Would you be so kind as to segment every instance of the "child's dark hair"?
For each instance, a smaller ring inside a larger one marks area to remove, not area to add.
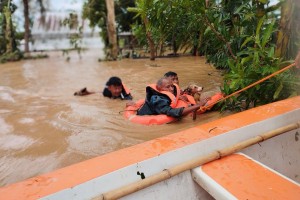
[[[112,77],[107,81],[106,85],[109,86],[113,85],[116,86],[121,86],[122,84],[122,82],[120,78],[118,77]]]
[[[165,73],[164,77],[177,76],[177,73],[173,72],[174,71],[170,71],[166,73]]]

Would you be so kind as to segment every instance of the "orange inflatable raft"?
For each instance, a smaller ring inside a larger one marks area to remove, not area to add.
[[[173,121],[175,121],[178,119],[163,114],[157,115],[145,115],[141,116],[137,115],[137,110],[144,104],[145,100],[141,99],[136,102],[135,105],[126,107],[124,114],[125,118],[134,123],[136,123],[146,125],[159,125],[169,123]],[[206,104],[204,110],[201,110],[197,111],[197,114],[201,114],[208,110],[209,110],[213,107],[214,103],[220,100],[224,96],[220,93],[218,93],[211,97],[211,98]],[[184,107],[188,107],[188,103],[184,101],[180,100],[179,100],[177,105],[176,108]]]

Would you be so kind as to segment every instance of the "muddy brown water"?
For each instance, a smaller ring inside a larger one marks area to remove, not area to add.
[[[219,91],[222,80],[221,73],[206,63],[204,57],[193,57],[161,58],[151,62],[147,59],[125,59],[113,62],[97,62],[98,49],[83,53],[81,60],[76,54],[71,55],[71,59],[68,63],[60,52],[52,53],[48,59],[31,60],[2,64],[0,66],[0,186],[2,186],[19,181],[60,168],[142,142],[170,134],[223,117],[219,112],[210,112],[200,115],[194,122],[190,115],[178,122],[157,126],[145,126],[131,123],[122,116],[126,101],[114,100],[103,97],[101,93],[80,97],[73,96],[74,92],[84,87],[101,92],[109,76],[119,76],[130,89],[135,100],[145,98],[145,86],[150,83],[154,83],[166,72],[171,70],[178,73],[181,88],[192,82],[205,87],[206,95]]]

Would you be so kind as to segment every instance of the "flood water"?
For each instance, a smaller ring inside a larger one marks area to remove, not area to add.
[[[223,117],[219,112],[210,112],[200,115],[194,122],[189,115],[179,122],[157,126],[145,126],[131,123],[122,116],[126,101],[114,100],[103,97],[101,93],[81,97],[73,96],[74,92],[84,87],[101,92],[109,76],[119,76],[130,89],[135,100],[145,98],[145,86],[150,83],[154,83],[166,72],[171,70],[178,73],[181,88],[192,82],[205,87],[205,91],[214,93],[218,91],[222,81],[222,74],[206,63],[203,57],[160,58],[155,61],[151,61],[147,59],[125,59],[113,62],[98,62],[99,50],[91,50],[83,53],[81,60],[76,54],[71,54],[71,59],[68,63],[61,52],[51,53],[49,59],[27,60],[0,65],[0,186],[2,186],[19,181],[82,161],[120,149],[170,134]]]

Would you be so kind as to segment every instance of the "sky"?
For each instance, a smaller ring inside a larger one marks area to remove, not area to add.
[[[83,4],[86,0],[44,0],[46,9],[49,11],[54,12],[64,12],[69,11],[67,12],[75,11],[79,11],[79,13],[82,9]],[[23,30],[24,19],[23,14],[23,9],[22,0],[13,0],[13,1],[18,7],[14,14],[14,17],[16,21],[18,30],[21,31]],[[32,15],[39,14],[38,6],[36,4],[37,1],[33,0],[30,2],[33,3],[29,6],[34,7],[32,11],[31,9],[31,18],[33,18],[33,16]]]
[[[84,2],[84,0],[53,0],[49,0],[50,4],[50,8],[54,9],[52,10],[61,11],[70,10],[74,10],[78,11],[82,9],[82,6]]]
[[[57,11],[74,10],[81,10],[82,8],[82,6],[85,0],[44,0],[46,9],[48,9],[52,11]],[[22,0],[13,0],[13,2],[21,9],[17,9],[20,11],[18,12],[22,12]],[[30,2],[36,3],[36,1],[32,1]],[[36,5],[35,7],[37,7]],[[47,4],[48,3],[50,4]]]

